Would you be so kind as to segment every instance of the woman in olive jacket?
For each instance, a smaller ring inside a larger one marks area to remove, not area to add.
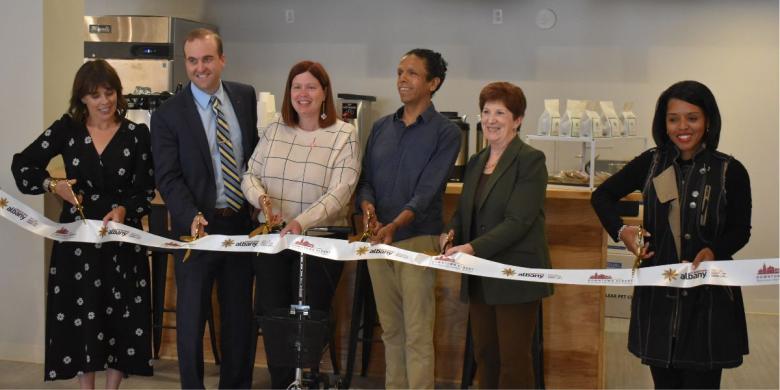
[[[717,151],[721,124],[720,114],[713,93],[703,84],[693,81],[682,81],[671,86],[659,97],[653,122],[653,136],[657,147],[643,153],[602,184],[592,195],[592,204],[606,230],[613,238],[622,240],[634,254],[640,249],[643,258],[642,267],[692,262],[691,270],[684,277],[697,277],[696,268],[701,261],[728,260],[747,243],[750,235],[751,197],[749,178],[745,167],[733,157]],[[748,351],[746,323],[740,287],[705,285],[686,289],[666,287],[635,287],[633,297],[629,333],[629,350],[649,366],[656,388],[719,388],[722,368],[739,367]],[[615,207],[620,198],[636,190],[642,190],[644,207],[643,220],[647,245],[638,249],[638,227],[624,225]]]
[[[456,211],[447,229],[454,237],[454,247],[447,247],[447,233],[442,235],[441,241],[447,255],[462,252],[505,264],[534,268],[551,268],[545,233],[544,203],[546,191],[547,173],[544,154],[524,143],[516,136],[526,109],[525,97],[520,87],[504,82],[495,82],[484,87],[480,94],[481,123],[488,147],[471,158],[467,164],[462,194]],[[541,299],[551,295],[553,291],[550,284],[517,281],[464,275],[462,279],[461,298],[470,302],[469,306],[479,384],[480,388],[531,388],[535,385],[531,346]]]

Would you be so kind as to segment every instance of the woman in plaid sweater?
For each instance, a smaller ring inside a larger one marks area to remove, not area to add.
[[[279,234],[302,234],[308,228],[318,226],[347,225],[350,200],[359,176],[360,162],[356,131],[353,126],[337,119],[331,84],[327,73],[320,63],[303,61],[293,65],[288,76],[282,106],[282,119],[259,131],[259,142],[250,160],[242,181],[242,189],[248,201],[259,209],[264,202],[271,201],[272,216],[259,216],[274,221],[285,221],[286,225]],[[275,255],[260,255],[254,262],[256,281],[255,310],[257,316],[261,316],[276,308],[288,308],[295,298],[298,252],[287,250]],[[313,310],[328,312],[344,263],[310,256],[307,261],[306,300]],[[294,369],[289,367],[276,367],[269,365],[273,388],[285,388],[294,379]]]

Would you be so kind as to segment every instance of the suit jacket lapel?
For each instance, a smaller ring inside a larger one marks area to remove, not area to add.
[[[513,163],[522,147],[523,143],[519,138],[514,138],[509,144],[501,156],[496,167],[491,175],[481,193],[480,199],[477,200],[477,204],[478,210],[482,207],[488,196],[496,184],[498,180]]]
[[[209,147],[208,142],[200,115],[196,107],[193,95],[192,95],[190,84],[181,91],[184,93],[183,99],[185,107],[185,117],[189,131],[194,138],[200,152],[203,160],[210,169],[210,173],[209,177],[214,178],[215,174],[211,154]]]

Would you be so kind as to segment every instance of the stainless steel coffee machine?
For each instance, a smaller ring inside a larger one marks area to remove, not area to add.
[[[356,129],[361,156],[363,156],[373,123],[372,113],[371,109],[372,103],[376,101],[376,97],[372,96],[342,93],[337,95],[340,105],[341,119],[345,122],[352,124]]]
[[[114,67],[118,74],[123,87],[123,93],[128,100],[129,106],[127,117],[134,122],[149,124],[150,113],[180,85],[186,84],[187,78],[184,63],[183,45],[186,34],[195,28],[206,28],[217,31],[215,26],[185,19],[162,16],[132,16],[115,15],[111,16],[84,16],[84,60],[104,59]]]
[[[469,149],[469,138],[470,126],[466,121],[468,115],[459,116],[457,112],[452,112],[444,111],[440,113],[457,125],[461,132],[461,142],[459,152],[449,177],[449,181],[458,182],[462,182],[467,161],[469,157],[468,153]]]

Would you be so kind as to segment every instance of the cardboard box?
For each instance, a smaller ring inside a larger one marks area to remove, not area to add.
[[[605,317],[630,318],[631,302],[633,295],[633,287],[621,287],[607,286],[605,289]],[[615,242],[609,238],[607,245],[607,268],[626,268],[630,269],[633,265],[635,256],[626,250],[622,242]]]

